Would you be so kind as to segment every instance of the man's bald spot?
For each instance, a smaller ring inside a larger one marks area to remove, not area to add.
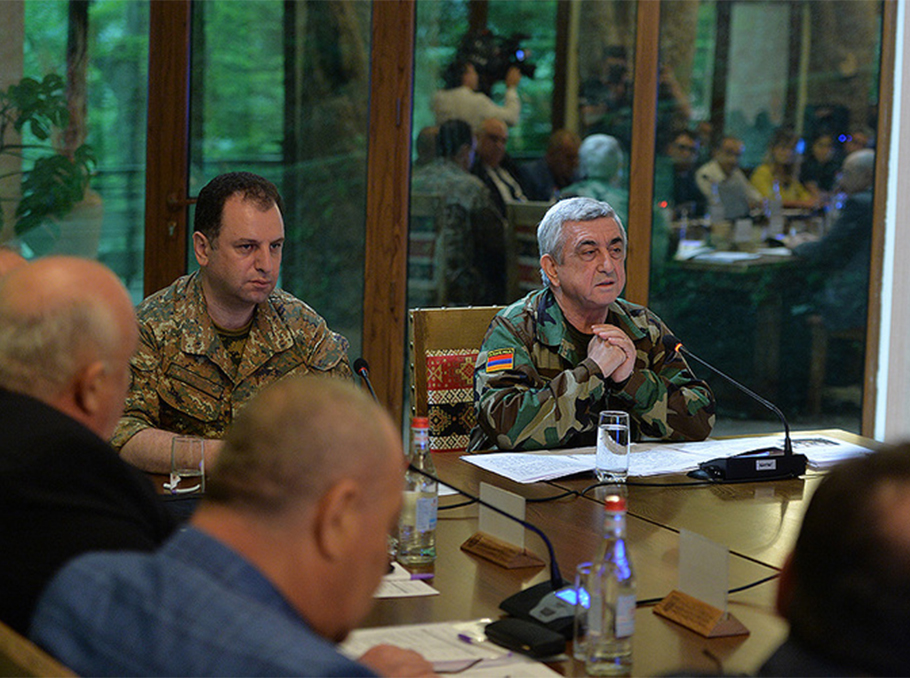
[[[318,500],[330,486],[342,477],[353,477],[368,485],[377,468],[404,462],[398,434],[387,413],[361,390],[348,383],[324,377],[306,376],[287,378],[263,390],[240,414],[226,436],[225,445],[213,470],[208,494],[214,501],[228,504],[237,502],[267,513],[280,512],[292,504],[310,504]]]
[[[0,246],[0,277],[4,276],[8,272],[18,267],[27,263],[27,261],[18,251],[6,246]]]
[[[129,296],[119,279],[105,266],[95,261],[73,257],[60,257],[56,256],[39,259],[13,270],[0,281],[0,300],[8,308],[36,316],[64,308],[76,302],[101,300],[112,305],[115,311],[132,313],[132,306]]]

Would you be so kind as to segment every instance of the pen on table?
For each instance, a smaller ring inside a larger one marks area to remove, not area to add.
[[[412,573],[410,577],[411,580],[422,580],[431,579],[435,576],[434,573]]]

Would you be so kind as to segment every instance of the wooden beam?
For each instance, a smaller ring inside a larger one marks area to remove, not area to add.
[[[148,295],[166,286],[186,271],[187,244],[188,130],[188,101],[190,42],[190,0],[150,2],[149,75],[145,232],[144,293]]]
[[[406,298],[407,282],[408,206],[410,182],[410,140],[413,82],[414,38],[416,6],[413,0],[391,0],[373,3],[371,80],[367,184],[364,309],[363,352],[371,367],[371,374],[377,395],[398,420],[402,415],[407,315]]]
[[[631,148],[630,188],[628,222],[629,252],[627,262],[627,281],[625,298],[635,303],[646,305],[648,301],[649,287],[652,222],[658,79],[659,64],[658,59],[660,2],[639,2],[637,6],[636,49],[635,48],[633,111]]]
[[[873,191],[873,223],[866,331],[861,434],[871,438],[874,433],[877,398],[876,386],[879,363],[879,348],[881,328],[881,310],[882,282],[884,262],[885,225],[888,179],[889,150],[891,146],[892,112],[894,100],[894,71],[896,51],[897,19],[897,2],[889,0],[882,3],[881,61],[879,65],[879,92],[874,186]]]

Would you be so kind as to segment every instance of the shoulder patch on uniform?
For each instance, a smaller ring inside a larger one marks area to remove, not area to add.
[[[509,348],[505,349],[496,349],[489,352],[487,358],[485,372],[490,373],[510,369],[512,369],[514,364],[514,349]]]

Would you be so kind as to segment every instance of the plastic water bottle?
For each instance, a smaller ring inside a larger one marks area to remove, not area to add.
[[[768,237],[774,237],[783,234],[784,230],[783,202],[779,182],[775,179],[772,185],[772,191],[768,201]]]
[[[399,520],[397,559],[404,564],[426,564],[434,561],[436,557],[436,533],[438,494],[437,482],[409,469],[405,473],[405,484],[403,504]],[[436,473],[429,447],[429,423],[427,417],[414,417],[412,421],[409,461],[413,466],[434,476]]]
[[[626,527],[626,498],[618,495],[610,495],[605,500],[603,540],[593,563],[589,586],[590,605],[588,613],[588,629],[585,662],[586,674],[600,676],[615,676],[630,675],[632,667],[632,638],[634,631],[636,604],[636,592],[635,579],[625,537]]]
[[[712,227],[719,225],[725,221],[725,213],[723,203],[720,197],[718,184],[714,181],[711,185],[711,194],[709,198],[708,211],[709,222]]]

